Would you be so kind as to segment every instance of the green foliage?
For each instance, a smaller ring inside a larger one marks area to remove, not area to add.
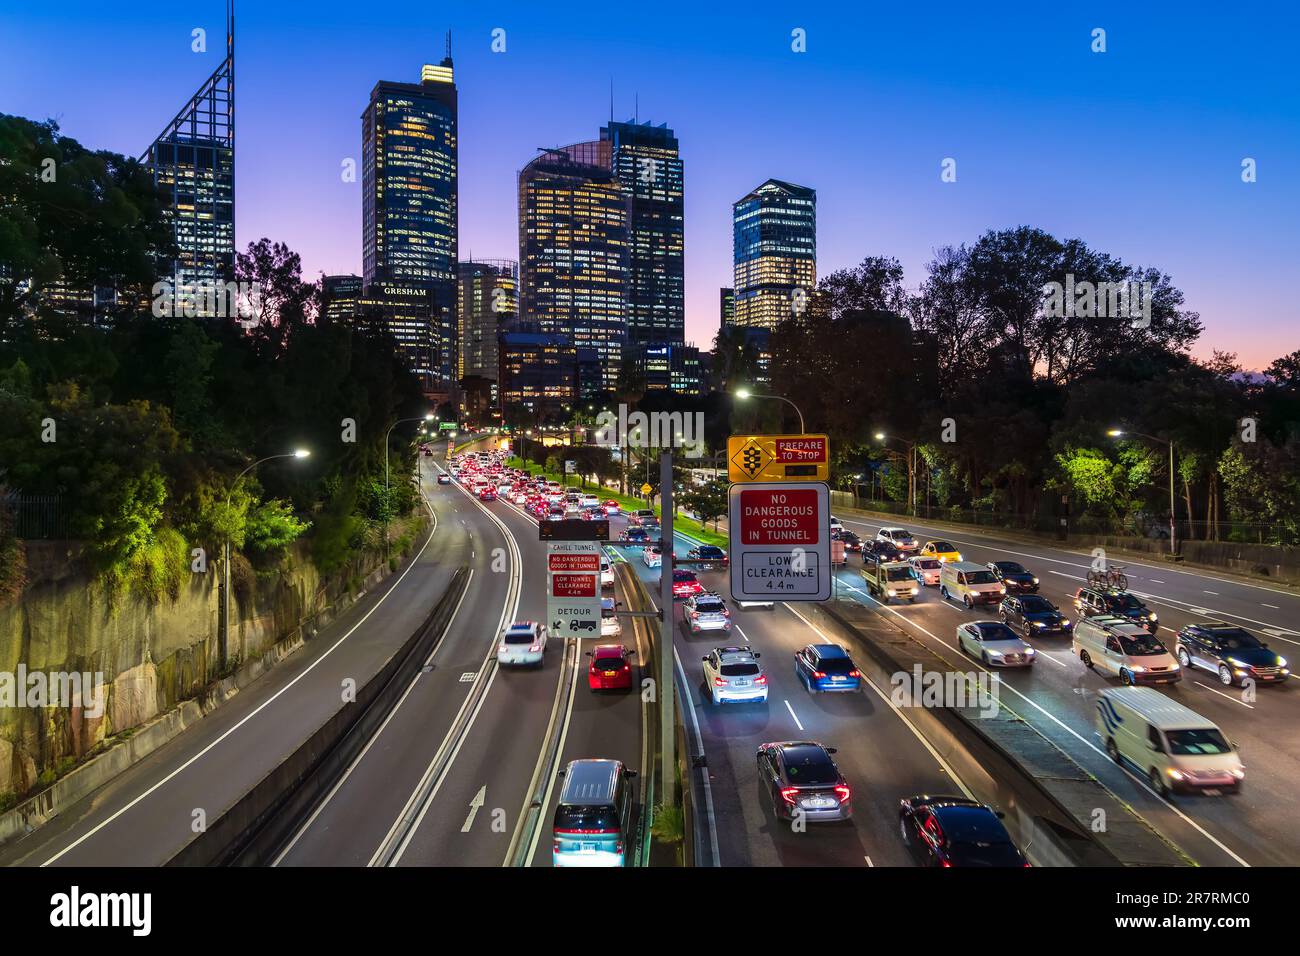
[[[244,545],[255,552],[270,553],[283,551],[287,546],[308,530],[310,522],[301,521],[295,517],[291,505],[282,499],[271,499],[257,504],[247,513],[243,537]]]

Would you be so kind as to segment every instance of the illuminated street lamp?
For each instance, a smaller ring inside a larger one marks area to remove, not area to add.
[[[873,437],[883,445],[891,438],[907,446],[908,454],[906,459],[908,464],[909,500],[909,509],[912,516],[916,517],[916,484],[915,477],[916,455],[916,442],[908,440],[899,436],[888,436],[882,432],[876,432]]]
[[[796,412],[798,416],[800,425],[800,434],[806,434],[806,430],[802,413],[798,406],[792,401],[782,396],[771,394],[763,394],[752,392],[750,389],[742,387],[734,393],[735,397],[740,400],[746,400],[750,398],[763,398],[781,401],[791,406]]]
[[[1139,432],[1130,432],[1117,428],[1112,428],[1107,431],[1107,435],[1114,438],[1119,438],[1129,434],[1168,446],[1169,461],[1169,529],[1170,539],[1169,552],[1171,556],[1177,553],[1175,507],[1174,444],[1171,439],[1164,439]]]

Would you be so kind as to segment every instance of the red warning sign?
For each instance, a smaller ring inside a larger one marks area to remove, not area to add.
[[[550,553],[548,557],[548,567],[551,572],[577,571],[598,572],[600,559],[598,553]]]
[[[740,496],[740,541],[746,545],[815,545],[819,543],[818,495],[815,488],[770,489],[741,489]]]
[[[597,575],[586,573],[557,573],[552,575],[552,595],[556,597],[595,597],[597,593]]]

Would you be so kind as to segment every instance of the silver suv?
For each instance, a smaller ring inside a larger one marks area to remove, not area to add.
[[[715,649],[703,658],[703,671],[705,684],[714,704],[719,705],[725,701],[740,702],[766,702],[768,698],[768,682],[757,660],[761,655],[743,647],[729,646]]]

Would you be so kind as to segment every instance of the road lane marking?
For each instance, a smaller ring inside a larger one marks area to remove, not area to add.
[[[1248,708],[1249,709],[1255,709],[1253,706],[1240,699],[1201,682],[1202,681],[1193,681],[1193,683],[1209,691]]]
[[[690,715],[690,723],[697,750],[701,756],[706,755],[695,705],[674,640],[672,649],[679,683],[678,689],[678,697],[685,702],[685,711]],[[709,770],[706,766],[700,768],[709,828],[710,844],[714,866],[721,866],[719,846]]]
[[[1262,606],[1267,607],[1273,609],[1277,609],[1281,610],[1279,606],[1265,603],[1261,602]]]
[[[138,796],[44,862],[39,866],[46,867],[53,863],[140,803],[195,763],[251,720],[313,670],[351,636],[382,604],[397,588],[405,577],[416,565],[419,558],[432,540],[438,526],[437,514],[425,498],[424,503],[434,521],[428,537],[408,566],[368,612],[342,636],[299,674],[273,695],[192,757]]]
[[[1215,596],[1219,596],[1219,592],[1203,589],[1203,593],[1209,594]]]
[[[734,624],[734,628],[742,637],[748,644],[751,641],[748,637],[738,624]]]
[[[470,832],[473,823],[478,811],[485,803],[485,799],[486,785],[483,785],[469,804],[469,811],[461,829],[462,834]]]
[[[799,720],[788,700],[782,700],[799,730],[803,732],[805,729]]]

